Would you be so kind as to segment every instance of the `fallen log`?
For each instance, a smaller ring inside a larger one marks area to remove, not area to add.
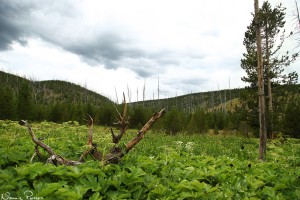
[[[125,95],[124,95],[123,106],[123,110],[121,114],[116,108],[118,115],[118,120],[117,124],[120,126],[119,134],[115,134],[111,127],[112,140],[116,145],[110,149],[109,153],[105,155],[100,151],[98,149],[98,145],[95,143],[93,143],[93,121],[92,117],[88,114],[88,126],[89,130],[88,132],[87,149],[83,152],[78,161],[73,160],[69,160],[54,152],[52,148],[43,142],[41,138],[37,138],[34,133],[30,125],[27,121],[23,120],[19,121],[19,124],[26,127],[30,135],[32,140],[35,144],[35,150],[34,154],[31,158],[31,162],[36,154],[40,159],[41,155],[37,147],[44,149],[49,155],[47,162],[55,165],[79,165],[83,163],[85,158],[90,154],[95,160],[104,161],[105,164],[112,163],[118,163],[122,157],[126,154],[136,145],[144,138],[144,136],[154,123],[166,113],[165,109],[154,113],[147,123],[140,129],[135,137],[126,144],[124,149],[117,145],[125,133],[127,129],[128,125],[127,106],[125,99]]]

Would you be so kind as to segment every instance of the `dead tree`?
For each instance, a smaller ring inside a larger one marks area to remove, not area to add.
[[[88,148],[85,150],[77,161],[64,158],[60,155],[55,153],[53,149],[42,141],[42,139],[36,137],[30,125],[27,121],[23,120],[20,121],[19,124],[26,127],[32,139],[35,144],[35,152],[31,159],[31,161],[36,154],[40,159],[41,155],[38,148],[39,147],[43,149],[51,156],[46,161],[55,165],[78,165],[83,163],[85,158],[90,154],[95,160],[104,161],[105,164],[112,163],[118,163],[122,157],[126,154],[137,144],[143,139],[146,133],[156,121],[166,113],[165,109],[154,113],[147,123],[145,124],[143,128],[139,130],[136,136],[131,140],[123,147],[118,146],[119,142],[126,131],[128,126],[127,105],[125,98],[125,95],[123,95],[123,110],[121,114],[116,108],[118,114],[118,118],[119,132],[117,135],[111,128],[112,140],[116,145],[110,149],[110,150],[107,154],[103,155],[103,153],[97,149],[98,145],[95,143],[93,143],[93,121],[92,117],[88,114],[88,127],[89,127],[87,144]]]
[[[258,89],[259,109],[258,107],[259,113],[260,133],[259,157],[259,161],[260,160],[264,161],[266,158],[266,142],[267,134],[265,110],[265,100],[263,72],[264,70],[262,63],[262,57],[261,36],[261,27],[259,19],[259,4],[258,0],[254,0],[255,19],[256,29],[256,34],[257,54],[257,69],[258,85]]]

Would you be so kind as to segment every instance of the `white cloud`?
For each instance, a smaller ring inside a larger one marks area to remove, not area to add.
[[[153,98],[153,92],[157,97],[157,80],[159,75],[160,83],[161,97],[173,96],[192,92],[207,91],[217,87],[217,83],[221,88],[228,88],[229,76],[231,80],[231,87],[242,87],[246,85],[240,81],[243,71],[240,67],[240,60],[244,51],[243,43],[244,33],[251,20],[254,5],[252,1],[231,0],[227,1],[220,0],[210,1],[187,0],[141,1],[137,0],[117,1],[92,1],[88,0],[62,1],[56,2],[31,0],[26,2],[20,1],[13,1],[1,2],[4,7],[0,15],[0,30],[4,31],[0,40],[0,61],[1,67],[8,71],[35,78],[39,80],[54,79],[59,79],[78,83],[114,99],[116,87],[119,97],[129,87],[132,92],[132,99],[136,101],[136,91],[139,90],[140,101],[143,86],[146,79],[146,98]],[[289,0],[282,3],[288,7],[287,14],[290,20],[293,10],[294,0]],[[292,68],[300,73],[298,61]],[[279,4],[280,0],[272,0],[271,3]]]

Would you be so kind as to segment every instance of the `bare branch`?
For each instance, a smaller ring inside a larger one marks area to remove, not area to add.
[[[30,160],[30,162],[31,164],[33,160],[36,155],[37,155],[35,151]]]
[[[79,162],[83,162],[84,158],[85,158],[90,154],[97,160],[102,160],[102,153],[100,153],[97,149],[97,145],[93,143],[93,120],[91,116],[89,114],[88,116],[88,122],[89,132],[87,146],[87,150],[80,156],[79,161]]]
[[[51,147],[47,145],[38,139],[36,137],[31,127],[30,128],[30,124],[26,121],[24,120],[20,120],[22,121],[19,121],[19,124],[23,126],[27,127],[27,129],[32,138],[32,141],[37,145],[44,149],[49,155],[55,155],[55,154]]]
[[[115,106],[117,114],[119,115],[118,122],[114,124],[120,125],[119,126],[120,131],[118,135],[115,135],[115,134],[111,128],[112,138],[113,143],[118,144],[118,143],[123,136],[123,135],[126,131],[128,126],[129,121],[128,123],[127,110],[127,105],[125,95],[123,92],[123,110],[122,114],[120,113],[116,107]]]
[[[93,120],[91,116],[89,114],[88,117],[88,122],[89,132],[88,141],[88,145],[92,145],[93,135],[93,131],[92,133],[93,127]]]
[[[85,151],[84,152],[80,157],[79,160],[79,162],[83,162],[84,161],[84,157],[85,158],[90,154],[93,149],[93,146],[92,145],[88,145],[88,149]]]
[[[118,104],[119,101],[118,100],[117,90],[116,87],[114,87],[116,96],[116,103]]]
[[[80,156],[79,161],[68,160],[57,154],[53,151],[51,147],[42,142],[41,140],[37,139],[35,135],[28,122],[22,119],[19,123],[21,125],[27,127],[29,133],[32,139],[35,144],[35,151],[30,160],[31,162],[37,154],[40,159],[42,156],[38,149],[39,146],[49,153],[50,157],[46,161],[55,165],[77,165],[81,164],[88,155],[92,155],[94,159],[102,161],[103,159],[107,163],[116,163],[137,144],[138,144],[141,139],[143,139],[145,134],[156,121],[166,113],[165,109],[163,109],[159,112],[156,112],[138,133],[137,136],[127,143],[125,147],[123,148],[119,146],[115,145],[110,151],[107,155],[103,156],[101,152],[97,150],[97,144],[93,143],[93,131],[92,133],[93,125],[93,121],[92,117],[88,114],[88,123],[89,131],[87,145],[87,150]],[[125,98],[125,94],[123,93],[124,98],[123,103],[124,105],[122,114],[119,112],[119,118],[118,123],[120,126],[120,133],[116,136],[112,129],[111,130],[113,141],[116,144],[119,142],[126,130],[128,125],[127,106]]]
[[[140,140],[144,138],[144,136],[146,133],[154,123],[166,113],[165,109],[160,110],[162,111],[156,112],[153,115],[140,131],[138,132],[137,136],[130,141],[126,144],[126,153],[130,151]]]
[[[123,104],[124,106],[123,111],[122,115],[123,113],[122,118],[122,122],[126,122],[125,121],[127,117],[127,105],[125,97],[125,95],[123,92]]]
[[[300,24],[300,19],[299,10],[298,6],[297,1],[295,1],[297,14],[298,26],[299,28]]]
[[[137,136],[127,143],[125,147],[125,151],[121,151],[123,150],[119,147],[115,147],[111,149],[110,153],[106,155],[104,160],[108,163],[117,163],[119,160],[121,158],[127,153],[137,144],[144,138],[144,136],[146,133],[155,122],[166,113],[165,109],[160,110],[162,111],[156,112],[153,115],[140,131],[138,132]]]
[[[62,165],[73,166],[82,164],[82,162],[70,160],[68,160],[59,155],[54,155],[50,156],[47,160],[47,163],[50,163],[56,165]]]
[[[56,165],[77,165],[81,164],[81,162],[64,159],[62,156],[55,154],[51,147],[47,145],[38,139],[36,137],[30,125],[27,121],[23,120],[19,121],[20,126],[21,125],[27,127],[27,129],[32,138],[32,141],[36,144],[36,148],[35,146],[36,150],[38,145],[39,146],[45,150],[46,151],[47,151],[50,156],[50,158],[48,158],[47,162],[52,163]],[[31,160],[32,160],[35,155],[34,154],[31,158]],[[37,149],[36,151],[37,155],[39,151]]]

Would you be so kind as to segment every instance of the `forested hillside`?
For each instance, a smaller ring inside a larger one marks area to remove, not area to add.
[[[0,119],[18,119],[22,118],[36,121],[47,120],[58,122],[74,120],[82,122],[86,113],[96,114],[95,111],[100,109],[104,109],[107,105],[112,105],[112,102],[107,98],[85,88],[75,84],[63,81],[56,80],[44,81],[35,81],[0,71],[0,83],[1,81],[0,91],[1,95],[0,100]]]
[[[176,108],[179,110],[190,113],[195,111],[199,107],[206,109],[216,109],[218,108],[226,110],[227,109],[232,109],[233,105],[235,105],[237,100],[240,96],[242,89],[229,89],[227,90],[211,91],[207,92],[193,93],[185,95],[169,98],[157,100],[150,100],[142,102],[138,102],[132,103],[133,105],[140,104],[146,107],[150,107],[158,109],[161,107],[165,107],[167,109]]]
[[[166,116],[156,124],[154,128],[163,130],[170,134],[176,134],[180,132],[200,134],[210,132],[215,134],[224,133],[230,133],[241,134],[246,136],[257,135],[259,126],[257,118],[258,114],[257,106],[257,92],[255,88],[245,88],[241,89],[224,90],[190,94],[166,99],[142,101],[128,104],[128,111],[130,118],[129,126],[132,128],[140,128],[148,120],[152,113],[166,107],[167,112]],[[94,118],[95,123],[108,126],[112,126],[115,121],[117,112],[114,103],[107,98],[80,86],[69,82],[55,80],[51,81],[33,81],[4,72],[0,72],[0,79],[1,83],[0,88],[0,119],[8,119],[13,120],[26,119],[36,121],[41,121],[46,120],[55,122],[76,121],[83,123],[86,118],[86,114],[90,114]],[[300,129],[300,94],[300,85],[280,85],[274,86],[273,96],[274,102],[274,132],[295,137],[299,137]]]

